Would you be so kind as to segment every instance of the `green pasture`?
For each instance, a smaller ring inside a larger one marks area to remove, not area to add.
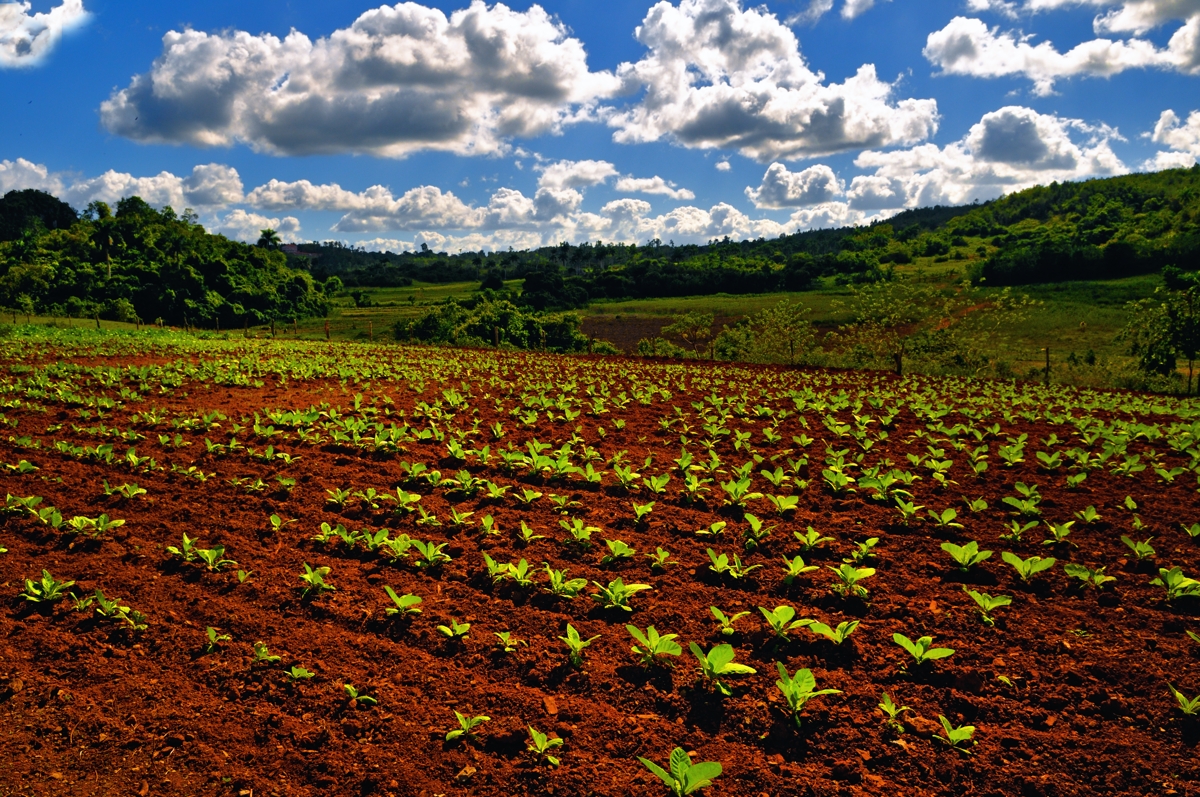
[[[1008,329],[996,348],[1021,367],[1042,362],[1046,346],[1056,361],[1072,352],[1081,356],[1090,350],[1099,356],[1117,360],[1125,356],[1125,346],[1114,339],[1125,323],[1125,302],[1151,295],[1161,281],[1155,274],[1110,281],[1091,281],[1025,286],[1016,290],[1041,302],[1018,328]],[[451,298],[469,298],[479,289],[476,281],[443,284],[417,283],[405,288],[363,288],[370,305],[357,307],[348,292],[335,298],[335,308],[328,319],[303,319],[296,324],[281,322],[275,328],[276,336],[324,339],[327,323],[331,340],[389,340],[394,322],[414,317],[427,308]],[[848,290],[828,283],[812,291],[740,295],[720,294],[700,296],[595,302],[581,311],[583,315],[620,320],[659,320],[666,326],[676,316],[690,312],[710,313],[720,318],[736,318],[750,315],[786,299],[811,309],[810,317],[820,328],[829,329],[848,319],[845,310],[837,306],[849,296]],[[950,281],[962,275],[962,261],[948,269],[905,267],[911,275],[918,271],[927,278]],[[40,325],[96,327],[95,320],[57,318],[34,315],[27,320]],[[133,329],[134,325],[100,320],[103,329]],[[249,329],[251,335],[270,335],[269,325]],[[521,280],[511,280],[505,286],[519,292]],[[18,313],[17,322],[26,322],[26,317]],[[14,320],[0,316],[2,322]]]

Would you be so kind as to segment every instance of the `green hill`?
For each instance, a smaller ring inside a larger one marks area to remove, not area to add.
[[[122,199],[113,214],[105,203],[92,203],[80,217],[67,205],[39,191],[9,192],[0,202],[0,306],[53,315],[150,322],[160,319],[169,324],[227,328],[276,320],[326,315],[329,305],[322,287],[305,271],[289,267],[286,255],[272,249],[251,246],[208,233],[192,216],[176,214],[170,207],[156,211],[138,197]]]
[[[120,201],[114,214],[96,202],[80,217],[68,205],[37,191],[11,192],[0,200],[0,305],[53,313],[229,327],[275,319],[321,316],[329,310],[324,288],[401,286],[421,282],[474,281],[501,290],[505,280],[525,279],[520,304],[538,310],[571,309],[598,299],[633,299],[806,290],[818,283],[861,284],[886,280],[898,269],[943,264],[983,284],[1000,286],[1127,277],[1171,268],[1200,270],[1200,165],[1190,168],[1036,187],[979,205],[912,209],[870,226],[808,231],[769,239],[676,245],[655,240],[643,244],[567,243],[525,251],[439,253],[423,248],[415,252],[370,252],[335,242],[303,244],[312,262],[206,233],[193,217],[151,208],[137,196]]]

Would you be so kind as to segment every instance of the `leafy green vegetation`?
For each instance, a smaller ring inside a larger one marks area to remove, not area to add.
[[[273,321],[325,315],[330,307],[322,286],[306,271],[289,267],[285,255],[273,248],[249,246],[206,232],[191,211],[156,210],[136,196],[120,200],[114,212],[104,202],[94,202],[80,215],[60,204],[56,213],[13,211],[13,204],[11,192],[0,211],[0,305],[28,312],[80,318],[102,317],[113,321],[153,323],[159,320],[173,325],[231,329]],[[41,205],[51,203],[43,194]]]

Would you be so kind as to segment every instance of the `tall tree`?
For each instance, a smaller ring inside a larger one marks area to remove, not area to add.
[[[275,249],[279,247],[281,240],[279,235],[274,229],[269,228],[260,230],[260,237],[255,245],[261,248]]]

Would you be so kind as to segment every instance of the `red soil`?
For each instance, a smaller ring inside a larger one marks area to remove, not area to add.
[[[1034,450],[1052,432],[1079,446],[1071,428],[1046,421],[1003,423],[1000,437],[989,440],[992,468],[976,481],[963,454],[947,447],[958,486],[937,490],[928,475],[913,489],[932,510],[956,506],[966,530],[900,525],[892,507],[855,493],[840,499],[823,489],[820,471],[826,445],[850,449],[811,411],[781,422],[779,444],[765,444],[762,420],[735,418],[729,426],[753,431],[752,446],[768,459],[804,431],[811,482],[794,514],[757,551],[743,551],[739,531],[747,524],[717,506],[687,504],[676,471],[648,526],[634,526],[629,495],[614,486],[611,471],[602,489],[504,473],[493,452],[511,440],[519,449],[531,437],[561,446],[576,425],[605,458],[625,449],[636,471],[673,470],[680,433],[659,430],[674,405],[695,416],[691,403],[714,391],[792,410],[791,401],[760,396],[767,382],[855,396],[926,388],[930,383],[864,375],[780,373],[758,369],[685,370],[612,361],[505,357],[496,383],[475,361],[460,376],[474,383],[480,434],[472,444],[488,443],[491,423],[506,427],[501,443],[492,442],[493,463],[468,467],[476,475],[515,487],[504,501],[467,500],[420,482],[405,483],[445,525],[416,526],[412,517],[325,505],[327,489],[396,489],[402,460],[427,463],[449,476],[462,466],[448,460],[442,443],[409,443],[398,457],[325,443],[305,446],[291,431],[270,440],[302,459],[268,466],[242,455],[212,457],[203,439],[228,442],[234,422],[270,408],[301,408],[325,401],[351,415],[354,392],[389,396],[410,416],[418,400],[433,402],[442,384],[419,396],[392,382],[350,387],[333,379],[235,389],[189,382],[166,394],[151,393],[106,415],[104,426],[139,429],[138,454],[155,456],[163,470],[132,473],[122,464],[84,463],[53,451],[53,440],[96,445],[95,421],[41,398],[50,411],[3,409],[10,425],[0,462],[28,459],[41,468],[0,478],[10,494],[44,496],[63,516],[108,514],[128,521],[101,540],[88,542],[16,515],[0,516],[0,794],[467,795],[664,795],[661,785],[635,760],[640,754],[663,763],[676,744],[726,771],[704,794],[710,797],[759,795],[1099,795],[1200,794],[1194,755],[1198,726],[1180,715],[1166,682],[1200,693],[1200,648],[1184,630],[1200,630],[1195,604],[1148,585],[1158,566],[1178,565],[1194,576],[1200,557],[1179,523],[1200,521],[1191,472],[1163,486],[1150,468],[1129,478],[1094,470],[1078,490],[1065,490],[1066,468],[1038,471]],[[583,384],[609,381],[614,393],[630,388],[627,379],[664,379],[674,394],[651,405],[524,428],[508,412],[524,387],[503,380],[524,372],[531,380],[559,371]],[[687,650],[674,668],[650,673],[635,664],[624,623],[675,633],[706,648],[727,640],[758,674],[733,679],[734,696],[722,699],[699,685]],[[605,611],[585,595],[558,601],[543,591],[544,574],[531,591],[486,578],[481,555],[568,568],[571,576],[606,583],[613,577],[654,586],[632,598],[633,612]],[[447,543],[453,560],[438,574],[311,539],[322,522],[392,530]],[[101,588],[149,617],[141,634],[72,611],[67,600],[41,613],[15,596],[44,567],[80,592]],[[1105,518],[1070,537],[1079,547],[1042,545],[1042,528],[1015,544],[1000,541],[1014,482],[1039,483],[1046,518],[1060,522],[1093,504]],[[766,635],[758,607],[791,604],[802,618],[862,620],[859,630],[840,648],[801,629],[777,646]],[[844,600],[830,593],[834,566],[853,549],[853,542],[878,536],[869,601]],[[813,669],[819,687],[843,693],[813,700],[798,730],[782,713],[774,662]],[[561,516],[546,496],[527,508],[511,497],[524,488],[570,496],[581,505],[570,512],[602,530],[588,552],[562,545]],[[220,428],[181,432],[190,447],[160,447],[171,426],[134,426],[129,417],[153,406],[168,410],[167,418],[220,409],[229,419]],[[821,568],[790,587],[781,584],[780,557],[800,552],[791,532],[810,525],[837,539],[812,558]],[[245,585],[231,571],[209,573],[164,552],[187,532],[254,572]],[[892,633],[931,634],[955,655],[924,672],[906,673]],[[931,440],[909,441],[926,423],[906,408],[867,461],[904,459]],[[1154,563],[1137,564],[1122,543],[1130,495],[1154,539]],[[946,540],[978,542],[997,554],[962,578],[939,547]],[[1118,580],[1102,593],[1074,587],[1062,571],[1062,561],[1104,564]],[[560,768],[533,765],[525,751],[528,725],[563,738]],[[999,552],[1056,555],[1061,564],[1026,587]],[[932,740],[939,714],[978,728],[971,756]],[[723,581],[707,570],[707,547],[763,567],[743,581]],[[450,508],[495,516],[503,534],[487,539],[448,525]],[[304,563],[329,566],[337,591],[303,600],[298,576]],[[455,710],[489,716],[475,743],[444,743]],[[580,671],[568,665],[559,637],[571,622],[585,637],[599,635]],[[407,622],[392,621],[383,585],[423,596],[422,614]],[[1013,597],[985,628],[961,584]],[[276,475],[297,479],[291,493],[250,494],[227,481]],[[1006,469],[995,453],[1007,435],[1029,434],[1026,463]],[[882,692],[912,709],[898,735],[887,728],[876,706]],[[603,538],[623,540],[639,553],[625,565],[600,566]],[[747,611],[737,635],[722,638],[708,610]],[[469,639],[449,646],[434,627],[453,618],[472,623]],[[103,496],[103,483],[135,482],[150,492],[127,502]],[[1130,452],[1156,448],[1168,466],[1189,464],[1160,441],[1131,443]],[[341,687],[350,682],[380,700],[378,707],[352,706]],[[498,651],[493,632],[507,630],[529,643],[507,656]],[[656,573],[643,555],[661,545],[680,563]],[[261,639],[282,665],[251,664],[251,645]],[[216,652],[203,654],[208,625],[233,638]],[[727,438],[716,448],[727,464],[748,460]],[[213,474],[205,484],[171,473],[170,464]],[[522,521],[547,538],[525,546],[515,537]],[[959,495],[984,496],[991,508],[968,514]],[[716,539],[692,532],[722,518],[730,528]],[[299,664],[317,674],[292,685],[282,669]],[[18,450],[12,439],[28,434],[42,441],[42,450]],[[762,518],[774,515],[765,499],[750,506]],[[294,523],[272,532],[273,512]],[[755,489],[778,493],[756,472]],[[471,428],[469,411],[449,426]]]

